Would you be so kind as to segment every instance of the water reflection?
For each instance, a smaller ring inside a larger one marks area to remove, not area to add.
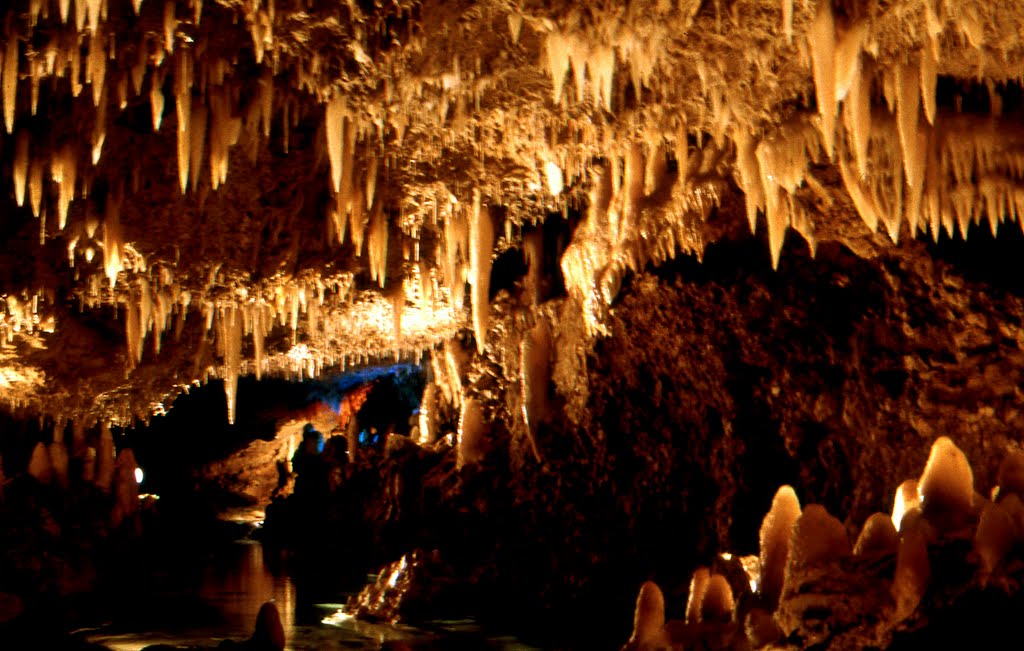
[[[252,542],[241,542],[231,548],[226,559],[215,559],[204,570],[199,593],[200,598],[218,610],[224,618],[224,628],[244,636],[250,633],[260,607],[264,602],[273,600],[276,604],[287,632],[295,627],[295,611],[296,605],[295,586],[286,573],[272,574],[264,561],[263,545]]]
[[[343,648],[355,651],[391,648],[424,651],[435,649],[491,649],[503,651],[521,651],[529,649],[512,638],[491,637],[471,620],[429,622],[420,628],[409,626],[378,624],[342,617],[331,618],[347,595],[335,594],[331,600],[339,603],[301,603],[296,585],[286,572],[273,572],[260,544],[242,541],[208,557],[192,593],[218,613],[218,623],[184,621],[176,608],[167,608],[155,614],[157,624],[144,631],[110,631],[90,636],[89,641],[117,651],[138,651],[148,645],[159,644],[182,647],[216,647],[223,639],[241,640],[251,635],[259,608],[265,601],[274,600],[278,608],[286,633],[289,651],[311,651],[332,648]]]

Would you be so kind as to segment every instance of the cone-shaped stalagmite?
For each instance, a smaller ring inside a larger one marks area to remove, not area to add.
[[[647,581],[641,587],[637,600],[634,618],[634,628],[629,643],[637,648],[645,648],[649,645],[656,644],[662,639],[665,622],[665,606],[663,592],[654,582]]]
[[[691,579],[685,613],[685,621],[688,623],[695,623],[699,622],[700,614],[700,606],[704,596],[710,576],[709,568],[703,567],[699,567],[694,572]]]
[[[787,563],[790,552],[790,544],[793,527],[801,513],[799,501],[791,486],[784,485],[778,489],[769,511],[764,520],[760,530],[760,549],[761,575],[760,592],[773,608],[778,602],[783,586]]]
[[[839,520],[829,514],[822,505],[812,504],[804,508],[800,517],[794,522],[788,561],[788,573],[810,566],[830,562],[846,557],[851,553],[851,547],[845,528]]]
[[[918,483],[918,493],[922,510],[930,522],[941,529],[955,528],[964,524],[971,514],[974,500],[973,473],[965,454],[948,437],[941,437],[933,443],[927,463]]]
[[[853,553],[858,556],[893,553],[897,550],[899,542],[899,535],[890,516],[883,513],[875,513],[867,519],[854,546]]]
[[[712,574],[708,580],[700,605],[700,622],[705,623],[723,623],[731,620],[734,607],[734,597],[728,582],[721,574]]]
[[[895,621],[903,621],[915,610],[923,597],[929,583],[931,572],[927,544],[927,522],[921,517],[906,518],[901,529],[896,568],[891,589],[895,604]]]

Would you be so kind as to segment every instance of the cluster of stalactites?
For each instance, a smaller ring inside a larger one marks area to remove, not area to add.
[[[735,129],[738,179],[746,195],[748,218],[753,231],[759,209],[766,215],[773,266],[777,266],[786,230],[792,226],[814,247],[814,226],[796,189],[807,183],[825,205],[832,203],[807,167],[826,158],[837,162],[845,187],[865,224],[875,232],[881,225],[895,242],[905,224],[911,236],[929,231],[936,240],[941,232],[966,237],[970,226],[987,219],[993,234],[1003,220],[1016,220],[1024,226],[1024,187],[1021,183],[1024,161],[1019,154],[1020,131],[999,118],[1001,99],[990,86],[992,116],[984,118],[939,114],[936,105],[936,88],[941,54],[940,37],[948,28],[962,33],[973,47],[981,48],[984,33],[973,11],[944,13],[948,5],[927,3],[922,28],[925,44],[902,61],[883,68],[865,20],[845,22],[834,16],[831,2],[819,2],[805,36],[814,83],[818,113],[813,127],[805,120],[787,125],[757,141],[743,126]],[[792,7],[783,2],[783,26],[788,38],[792,36]],[[878,109],[877,95],[883,97],[889,112]]]
[[[633,143],[624,150],[610,154],[610,165],[591,171],[592,184],[587,203],[587,215],[561,259],[561,266],[568,293],[581,302],[588,334],[604,333],[604,312],[618,293],[622,276],[628,271],[638,271],[649,262],[659,264],[681,253],[700,253],[704,247],[699,226],[718,202],[719,187],[708,167],[715,158],[713,144],[692,152],[688,152],[687,135],[683,124],[672,151],[659,137],[647,143]],[[674,155],[678,171],[669,173],[668,159]]]
[[[671,37],[680,38],[687,32],[701,3],[691,0],[675,2],[659,0],[650,7],[637,3],[623,11],[609,12],[603,15],[597,12],[584,18],[582,13],[571,13],[563,26],[549,29],[544,36],[545,57],[542,63],[552,80],[552,100],[556,105],[566,102],[566,81],[570,74],[576,101],[583,102],[588,95],[594,107],[610,112],[617,109],[619,91],[626,86],[625,80],[617,80],[616,75],[620,68],[635,89],[650,88],[658,82],[658,67],[666,53],[664,45]],[[508,20],[513,39],[517,41],[522,25],[522,16],[514,13]]]
[[[140,32],[136,40],[114,32],[113,23],[107,24],[108,0],[67,0],[56,13],[49,2],[30,1],[26,21],[9,20],[0,53],[0,74],[5,130],[15,136],[12,176],[15,199],[20,207],[28,200],[34,215],[45,220],[51,184],[58,229],[65,229],[73,200],[90,195],[93,185],[100,176],[89,168],[100,165],[107,132],[118,112],[125,109],[132,97],[148,93],[154,132],[162,126],[168,89],[175,103],[178,175],[181,192],[199,187],[203,165],[207,166],[209,186],[215,189],[227,179],[229,148],[240,143],[253,159],[269,136],[275,110],[274,75],[268,63],[251,92],[242,93],[242,81],[232,79],[234,63],[194,44],[189,31],[198,28],[202,13],[202,0],[191,0],[188,13],[171,0],[145,8],[161,15],[163,27],[162,33]],[[93,116],[81,140],[51,141],[51,134],[29,124],[40,112],[40,87],[48,82],[56,93],[66,85],[73,106],[91,106]],[[251,7],[249,19],[258,58],[272,41],[273,2],[267,8]],[[282,132],[286,141],[290,127],[287,97],[276,102],[283,113]],[[108,264],[108,276],[115,277],[116,253]],[[127,170],[108,170],[111,179],[121,179]],[[91,90],[87,98],[78,99],[87,86]],[[138,169],[129,171],[138,185]],[[164,89],[169,75],[174,82]],[[143,3],[135,1],[136,13]],[[292,122],[299,116],[292,110]]]
[[[878,512],[869,517],[853,545],[843,524],[818,504],[801,507],[793,488],[784,485],[777,492],[760,531],[760,556],[741,563],[755,598],[743,612],[735,612],[729,581],[703,567],[693,573],[685,622],[664,622],[664,598],[655,583],[644,583],[638,598],[634,634],[626,648],[645,649],[672,647],[714,637],[731,641],[743,636],[756,649],[779,641],[797,631],[810,608],[827,609],[829,594],[815,595],[810,583],[846,563],[889,557],[896,561],[891,579],[884,579],[890,599],[870,602],[888,604],[867,619],[878,622],[882,631],[890,631],[915,613],[934,578],[929,549],[946,540],[973,538],[974,554],[965,561],[976,566],[976,577],[983,585],[1001,568],[1015,546],[1024,542],[1024,453],[1018,450],[1008,453],[998,471],[998,483],[989,500],[975,491],[973,474],[966,455],[946,436],[935,440],[920,478],[906,481],[897,488],[892,515]],[[719,627],[693,626],[717,621]]]
[[[233,422],[238,375],[245,370],[242,357],[243,336],[252,337],[253,361],[251,370],[259,380],[265,369],[265,339],[274,326],[289,328],[294,345],[299,327],[303,326],[311,339],[318,340],[324,328],[325,312],[345,305],[353,280],[351,274],[340,274],[326,278],[279,279],[267,282],[253,290],[239,290],[229,298],[209,298],[182,288],[167,267],[161,267],[158,272],[137,278],[125,304],[125,322],[128,368],[135,368],[142,360],[146,338],[152,333],[153,353],[158,356],[165,333],[173,328],[176,338],[180,337],[191,307],[198,308],[205,323],[205,331],[216,333],[217,351],[224,363],[221,375],[224,379],[228,402],[229,421]],[[304,363],[302,371],[313,377],[319,373],[320,365]]]
[[[38,330],[53,331],[53,315],[48,315],[45,306],[52,302],[53,296],[48,297],[41,292],[23,292],[0,295],[0,347],[13,343],[15,334],[22,333],[31,334]]]

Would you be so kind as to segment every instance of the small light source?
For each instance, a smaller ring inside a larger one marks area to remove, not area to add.
[[[563,191],[563,175],[562,171],[556,163],[548,161],[545,165],[545,173],[548,189],[551,195],[558,196]]]
[[[134,471],[135,478],[137,483],[140,484],[142,483],[144,475],[142,469],[137,466]]]

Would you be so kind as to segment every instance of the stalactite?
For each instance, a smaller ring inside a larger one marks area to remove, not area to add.
[[[470,224],[470,266],[469,279],[472,289],[472,318],[478,353],[482,355],[486,345],[489,314],[489,300],[490,280],[492,261],[491,257],[494,241],[494,230],[490,212],[480,204],[482,200],[479,189],[473,189],[473,197],[472,214]]]
[[[179,184],[182,194],[186,192],[190,176],[189,171],[192,152],[192,145],[190,140],[193,136],[191,131],[193,70],[191,54],[187,49],[180,49],[176,57],[176,64],[174,84],[177,124],[177,155]]]
[[[380,287],[384,287],[386,280],[388,248],[388,220],[379,204],[375,208],[371,217],[367,239],[367,247],[371,279],[378,283]]]
[[[189,121],[190,127],[189,175],[189,182],[194,192],[198,189],[204,153],[204,147],[207,136],[207,107],[202,103],[196,100],[192,105],[191,115]]]
[[[343,161],[344,141],[344,122],[346,110],[345,96],[337,94],[326,104],[325,127],[328,154],[330,162],[332,187],[335,193],[340,193]]]
[[[227,416],[229,424],[234,424],[236,417],[238,381],[241,365],[241,354],[243,330],[243,319],[237,306],[233,304],[223,309],[218,320],[218,338],[224,350],[224,388],[227,405]]]
[[[29,197],[32,210],[34,217],[39,218],[41,213],[43,192],[44,172],[43,161],[37,157],[32,159],[29,165],[29,175],[28,179]]]
[[[112,290],[116,284],[118,276],[123,269],[122,262],[123,258],[122,253],[123,241],[120,222],[120,215],[121,195],[120,191],[110,193],[107,198],[104,220],[103,241],[104,271]]]
[[[4,123],[8,134],[13,133],[15,119],[16,99],[19,70],[19,55],[18,40],[13,34],[8,36],[7,45],[2,61],[2,84],[4,111]]]
[[[811,58],[818,110],[821,122],[820,127],[823,145],[830,159],[834,155],[835,125],[837,113],[836,88],[835,32],[831,1],[818,2],[816,14],[807,36]]]
[[[14,160],[13,165],[13,177],[15,198],[16,204],[20,207],[24,205],[26,185],[28,176],[29,156],[29,147],[30,145],[29,134],[25,129],[20,129],[16,139]]]

